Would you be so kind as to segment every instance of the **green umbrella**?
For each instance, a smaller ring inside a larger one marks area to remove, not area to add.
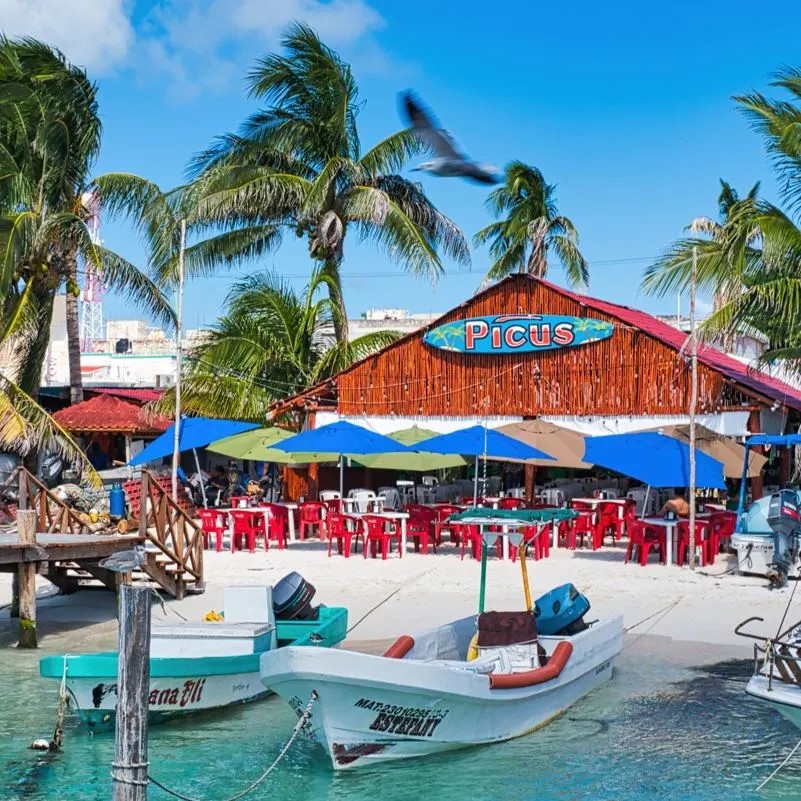
[[[460,467],[469,464],[470,460],[457,455],[443,455],[428,453],[389,453],[358,457],[355,461],[365,467],[376,469],[385,469],[424,472],[454,467]],[[424,440],[437,436],[437,432],[414,426],[389,434],[388,436],[405,445],[412,445]]]
[[[208,446],[207,450],[237,459],[286,464],[304,464],[320,462],[337,462],[339,458],[338,454],[318,453],[290,453],[270,446],[295,434],[276,427],[266,427],[252,430],[216,441]]]

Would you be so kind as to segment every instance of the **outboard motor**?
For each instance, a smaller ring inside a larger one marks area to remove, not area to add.
[[[311,602],[316,592],[315,588],[297,572],[291,572],[274,585],[272,592],[273,606],[277,620],[317,620],[319,615],[319,607],[312,606]]]
[[[794,490],[784,489],[770,496],[768,507],[767,520],[774,534],[774,559],[769,568],[768,577],[773,587],[778,588],[786,586],[788,575],[797,563],[801,546],[801,510],[799,506],[798,494]]]

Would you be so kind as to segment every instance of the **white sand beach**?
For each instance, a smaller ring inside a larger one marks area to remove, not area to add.
[[[154,605],[154,625],[161,621],[198,620],[210,610],[222,610],[224,586],[235,584],[273,584],[292,569],[300,572],[317,588],[316,602],[349,608],[349,646],[359,648],[474,613],[478,605],[479,563],[468,557],[462,561],[453,547],[443,546],[437,554],[406,553],[401,560],[394,554],[387,560],[328,556],[322,543],[295,543],[287,550],[251,553],[205,552],[206,593],[179,601],[166,600],[163,608]],[[534,598],[559,584],[572,581],[593,603],[589,619],[621,613],[630,638],[657,636],[693,646],[684,649],[689,664],[726,655],[748,657],[752,646],[732,633],[735,625],[748,616],[764,617],[765,624],[757,624],[760,631],[775,631],[793,588],[770,592],[766,579],[735,574],[733,557],[720,556],[714,566],[690,572],[687,568],[623,563],[624,549],[620,546],[594,551],[552,550],[549,558],[527,564]],[[112,593],[97,588],[81,590],[70,596],[52,595],[56,588],[40,578],[39,594],[44,596],[37,606],[42,649],[97,650],[116,646],[115,598]],[[488,566],[487,609],[520,609],[523,605],[520,564],[492,559]],[[12,643],[17,629],[7,607],[0,610],[0,634],[5,643]],[[11,595],[11,575],[3,573],[0,577],[0,607],[9,604]],[[788,623],[801,614],[801,593],[788,613]]]

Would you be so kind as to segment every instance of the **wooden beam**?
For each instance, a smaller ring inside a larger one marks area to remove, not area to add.
[[[18,568],[19,596],[19,637],[18,648],[37,648],[36,617],[36,587],[35,583],[39,565],[33,562],[22,562]],[[19,543],[23,547],[36,544],[36,512],[32,510],[18,510],[17,517],[17,530]]]

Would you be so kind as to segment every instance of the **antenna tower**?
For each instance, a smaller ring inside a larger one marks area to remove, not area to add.
[[[94,265],[85,263],[85,272],[80,325],[80,333],[81,351],[86,352],[94,352],[97,342],[104,339],[104,329],[102,304],[103,286]],[[85,192],[82,196],[81,201],[88,214],[87,225],[92,242],[97,245],[101,244],[100,237],[100,201],[98,192]]]

